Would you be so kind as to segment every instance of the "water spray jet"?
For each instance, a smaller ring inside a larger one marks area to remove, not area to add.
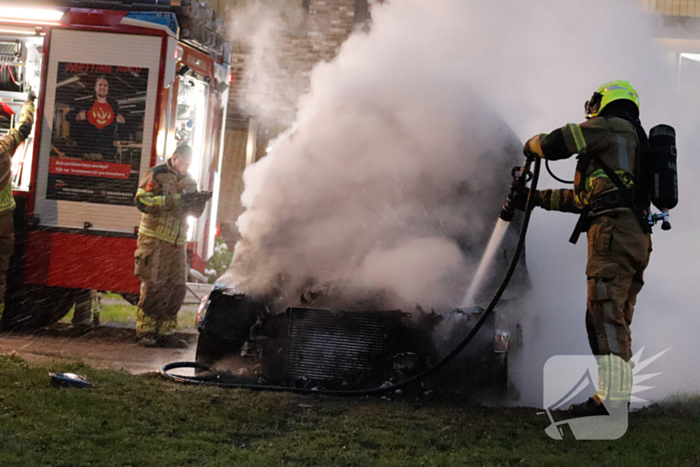
[[[513,180],[510,191],[502,208],[497,222],[488,244],[473,280],[462,302],[462,308],[470,307],[474,305],[474,296],[479,290],[488,270],[512,220],[517,209],[515,201],[517,195],[525,189],[528,182],[532,179],[533,175],[530,168],[533,160],[528,157],[522,167],[514,167],[511,173]]]

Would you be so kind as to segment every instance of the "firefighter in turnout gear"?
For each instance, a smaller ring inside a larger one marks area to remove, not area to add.
[[[192,161],[192,147],[184,144],[177,147],[172,156],[166,163],[154,167],[147,172],[140,182],[135,201],[137,207],[143,213],[139,228],[137,248],[135,255],[135,273],[141,281],[141,290],[137,313],[137,340],[143,346],[186,347],[188,343],[173,336],[177,322],[177,315],[186,294],[187,265],[186,246],[188,225],[186,220],[190,216],[198,217],[203,213],[206,203],[211,196],[211,192],[198,192],[196,182],[187,172]]]
[[[15,203],[12,192],[12,175],[11,171],[12,157],[17,149],[27,138],[31,132],[34,120],[34,105],[35,95],[30,90],[27,100],[22,107],[16,128],[10,130],[0,141],[0,316],[2,316],[5,307],[6,281],[7,271],[14,248],[14,227],[13,214],[15,207]]]
[[[588,261],[586,271],[588,288],[586,326],[590,346],[598,361],[599,389],[586,403],[572,406],[570,412],[575,415],[605,414],[617,410],[627,410],[632,388],[631,347],[630,328],[637,296],[643,285],[643,273],[648,264],[651,250],[651,229],[647,220],[649,197],[644,170],[647,136],[639,121],[639,97],[633,87],[626,81],[614,81],[601,86],[586,104],[586,122],[579,124],[569,124],[548,134],[537,135],[527,141],[524,148],[526,155],[552,160],[564,159],[579,154],[573,189],[553,189],[538,191],[534,194],[534,204],[545,209],[581,214],[571,241],[575,243],[579,234],[587,230],[588,242]],[[518,194],[521,210],[528,193],[526,188]]]

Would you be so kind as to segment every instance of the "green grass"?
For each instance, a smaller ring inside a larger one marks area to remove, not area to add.
[[[105,299],[117,299],[121,300],[123,297],[120,295],[116,293],[108,292],[102,292],[102,298]]]
[[[346,399],[178,385],[156,376],[133,376],[123,372],[99,371],[77,363],[33,367],[16,357],[0,356],[0,465],[75,466],[185,466],[481,466],[679,466],[700,465],[700,418],[660,406],[631,414],[629,431],[621,440],[579,442],[572,439],[553,441],[543,431],[549,421],[531,409],[482,408],[455,400],[406,398],[395,400],[376,398]],[[47,369],[85,374],[95,386],[89,389],[54,388],[50,385]]]
[[[103,295],[103,303],[100,312],[100,322],[103,324],[115,323],[113,324],[127,325],[135,327],[136,321],[136,313],[137,307],[129,304],[106,304],[107,299],[117,299],[121,300],[121,296],[109,293]],[[178,322],[177,329],[190,329],[194,328],[197,311],[197,305],[184,305],[178,313]],[[64,322],[70,323],[73,317],[74,308],[72,308],[68,314],[61,320]]]

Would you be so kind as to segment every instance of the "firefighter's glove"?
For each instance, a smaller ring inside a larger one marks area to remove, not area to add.
[[[34,102],[37,96],[36,95],[33,90],[29,90],[27,94],[27,98],[25,103],[34,105]]]
[[[542,142],[547,135],[548,134],[542,134],[536,135],[531,138],[525,143],[523,151],[525,156],[529,159],[533,159],[537,156],[541,158],[544,158],[541,145]]]
[[[28,101],[24,104],[23,104],[18,122],[18,126],[17,128],[20,133],[24,138],[28,137],[31,132],[34,120],[34,113],[35,111],[33,101]]]

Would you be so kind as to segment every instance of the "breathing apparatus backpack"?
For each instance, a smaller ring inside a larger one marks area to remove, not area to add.
[[[668,220],[668,211],[676,206],[678,202],[678,186],[677,163],[676,135],[674,128],[668,125],[661,124],[651,128],[649,136],[649,144],[646,149],[647,181],[649,189],[649,197],[652,204],[661,211],[661,214],[649,214],[649,224],[653,224],[662,219],[662,230],[669,230],[671,226]]]
[[[632,187],[633,201],[633,209],[637,214],[643,229],[651,234],[651,227],[661,220],[662,224],[662,230],[670,230],[669,211],[677,205],[678,201],[677,154],[674,128],[668,125],[662,124],[654,127],[650,130],[648,139],[640,140],[635,167],[636,184]],[[606,173],[619,188],[622,186],[617,175],[613,178],[605,167]],[[650,203],[660,210],[661,214],[652,214],[650,207]],[[640,126],[637,131],[643,131]]]

